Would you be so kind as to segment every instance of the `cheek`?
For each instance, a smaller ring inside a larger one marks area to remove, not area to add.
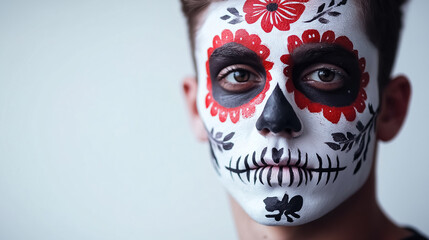
[[[249,34],[245,29],[240,29],[235,32],[235,34],[229,30],[224,30],[221,35],[218,35],[213,38],[213,46],[207,50],[207,58],[205,70],[207,78],[207,83],[206,87],[208,91],[204,99],[204,108],[207,109],[212,117],[218,117],[219,121],[222,122],[230,121],[235,124],[242,118],[249,118],[254,116],[256,105],[260,104],[263,101],[270,86],[270,82],[272,78],[270,72],[274,64],[266,59],[270,56],[270,50],[265,45],[261,44],[261,39],[256,34]],[[237,43],[253,51],[261,60],[265,73],[265,83],[258,91],[249,98],[244,100],[241,98],[235,97],[227,98],[228,102],[221,99],[225,94],[218,86],[216,81],[210,71],[210,58],[215,50],[229,43]],[[233,99],[242,99],[237,101]]]

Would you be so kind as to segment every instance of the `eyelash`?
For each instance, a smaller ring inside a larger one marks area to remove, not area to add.
[[[259,74],[250,67],[248,67],[245,65],[233,65],[225,68],[220,71],[217,77],[217,81],[220,81],[226,77],[230,74],[237,71],[246,71],[258,77],[260,77],[260,74]]]

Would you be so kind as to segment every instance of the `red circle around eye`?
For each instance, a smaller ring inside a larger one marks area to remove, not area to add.
[[[359,58],[358,51],[354,49],[352,42],[345,36],[335,37],[335,33],[332,31],[325,31],[321,37],[320,34],[317,30],[312,29],[310,30],[305,30],[300,39],[297,35],[288,36],[287,45],[289,53],[303,44],[312,43],[335,43],[354,53],[357,59],[358,58],[361,75],[359,91],[355,101],[351,105],[342,107],[327,106],[310,100],[301,92],[295,88],[292,78],[292,74],[293,64],[291,60],[290,54],[283,55],[280,60],[287,65],[284,69],[283,73],[287,77],[286,88],[289,93],[294,93],[294,98],[297,105],[300,109],[307,108],[310,112],[315,113],[323,112],[323,115],[326,119],[335,124],[337,124],[343,114],[347,121],[354,121],[356,117],[356,111],[361,113],[365,110],[366,106],[365,100],[368,98],[364,88],[368,85],[370,79],[369,74],[365,72],[366,62],[365,58]]]
[[[231,31],[226,29],[221,34],[221,36],[217,35],[213,38],[213,47],[210,47],[207,51],[208,55],[208,59],[206,63],[207,83],[208,94],[206,95],[205,104],[206,108],[210,109],[210,113],[213,117],[218,115],[221,122],[225,122],[229,116],[232,123],[238,122],[241,116],[244,118],[248,118],[254,115],[256,105],[262,102],[270,86],[270,82],[272,78],[270,72],[273,66],[273,62],[267,61],[267,59],[270,54],[270,50],[266,46],[261,44],[261,39],[255,34],[249,34],[246,30],[242,29],[236,31],[235,36]],[[217,102],[213,97],[212,90],[212,81],[210,76],[209,61],[210,57],[215,49],[220,47],[230,42],[234,42],[243,45],[256,53],[260,58],[265,69],[266,75],[266,79],[264,88],[258,95],[248,102],[238,107],[230,108],[224,107]]]

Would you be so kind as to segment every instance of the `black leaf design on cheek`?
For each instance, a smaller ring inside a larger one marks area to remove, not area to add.
[[[329,23],[329,20],[326,19],[322,17],[318,19],[319,22],[323,24],[325,24]]]
[[[358,121],[356,127],[359,131],[362,131],[364,128],[364,126],[361,121]]]
[[[223,141],[225,142],[231,140],[232,138],[235,134],[236,133],[232,132],[230,133],[224,137]]]
[[[338,144],[330,142],[326,142],[326,143],[331,149],[336,150],[338,150],[342,147]]]
[[[335,133],[333,134],[332,135],[332,136],[335,142],[337,142],[346,141],[347,139],[347,137],[342,133]]]
[[[354,134],[350,132],[342,133],[335,133],[331,134],[332,138],[334,142],[325,142],[328,146],[335,151],[341,150],[342,151],[350,151],[354,146],[358,146],[354,153],[353,160],[356,164],[354,171],[355,175],[361,168],[362,162],[366,161],[370,140],[371,142],[371,130],[375,131],[375,124],[379,109],[374,112],[373,106],[369,103],[369,111],[372,116],[368,123],[365,125],[359,120],[356,124],[356,128],[359,132],[358,134]]]
[[[329,7],[331,7],[335,4],[335,0],[332,0],[329,5]]]
[[[223,19],[221,20],[227,20],[231,18],[229,15],[225,15],[219,18]]]
[[[277,221],[281,220],[282,215],[286,215],[285,216],[288,222],[292,222],[295,220],[291,217],[298,218],[301,216],[296,213],[300,211],[303,205],[303,200],[302,196],[299,195],[295,196],[289,200],[289,198],[288,194],[285,194],[281,201],[276,197],[267,197],[264,201],[265,205],[265,209],[269,212],[279,211],[278,212],[277,214],[269,214],[265,216],[268,218],[273,218]]]
[[[224,136],[224,133],[220,132],[218,132],[214,133],[214,129],[212,127],[212,129],[208,135],[209,135],[209,139],[212,146],[216,148],[221,152],[230,150],[234,147],[234,143],[230,141],[234,136],[236,132],[232,132]],[[223,140],[222,138],[223,136]]]
[[[234,144],[232,143],[223,143],[222,146],[224,150],[231,150],[233,148]]]
[[[336,17],[340,15],[341,15],[341,13],[336,11],[331,11],[333,12],[328,12],[328,15],[331,16]]]

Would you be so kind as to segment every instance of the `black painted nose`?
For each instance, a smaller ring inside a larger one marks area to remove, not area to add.
[[[274,133],[286,132],[291,134],[293,132],[297,132],[301,131],[302,127],[301,123],[297,116],[292,107],[285,97],[279,86],[277,85],[268,100],[261,115],[258,119],[256,123],[256,128],[260,131],[267,130]]]

